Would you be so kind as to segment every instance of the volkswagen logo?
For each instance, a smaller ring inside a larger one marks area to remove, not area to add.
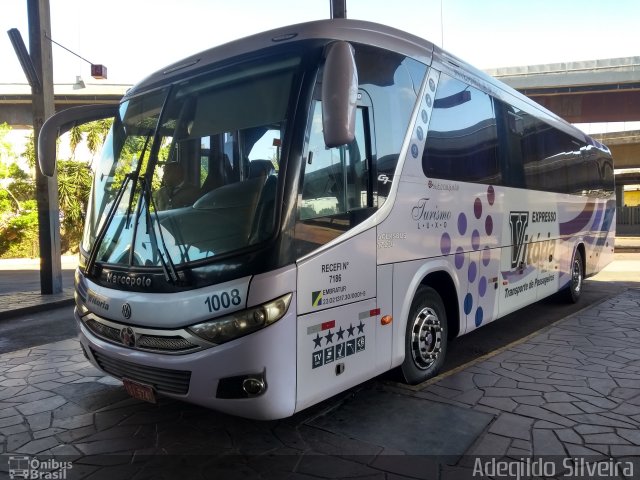
[[[131,316],[131,308],[129,304],[127,303],[125,303],[122,308],[122,315],[123,315],[125,319],[129,319]]]
[[[135,347],[136,340],[134,330],[130,327],[124,327],[120,332],[120,338],[122,343],[126,346],[131,347]],[[124,304],[127,305],[129,304]]]

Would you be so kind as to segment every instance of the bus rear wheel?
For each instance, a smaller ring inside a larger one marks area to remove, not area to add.
[[[405,358],[401,368],[405,381],[410,384],[416,384],[435,376],[443,365],[446,352],[448,331],[446,314],[443,302],[439,294],[432,288],[425,286],[420,286],[415,295],[411,307],[407,323],[405,345]]]
[[[584,265],[582,255],[580,250],[576,248],[570,268],[570,276],[571,276],[568,287],[565,291],[565,298],[571,303],[576,303],[579,301],[582,291],[584,276]]]

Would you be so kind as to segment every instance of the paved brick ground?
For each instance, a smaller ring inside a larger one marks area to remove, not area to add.
[[[640,292],[632,290],[567,319],[526,341],[443,380],[417,394],[426,398],[463,405],[496,415],[496,419],[480,442],[469,453],[513,456],[555,454],[609,456],[613,457],[640,456]]]
[[[270,422],[244,420],[167,399],[154,406],[128,398],[118,381],[103,376],[85,360],[75,339],[0,355],[0,455],[51,455],[74,463],[69,478],[275,478],[444,478],[471,478],[476,459],[486,456],[516,460],[529,455],[552,458],[583,456],[590,462],[605,461],[633,462],[636,476],[640,468],[640,290],[630,290],[557,323],[525,341],[430,384],[413,389],[376,380],[351,391],[348,396],[364,395],[372,387],[424,399],[425,413],[433,401],[488,413],[495,417],[456,465],[438,465],[434,458],[401,456],[406,452],[311,426],[308,421],[338,406],[345,396],[332,399],[286,420]],[[0,474],[8,472],[7,462],[0,459]],[[393,425],[388,425],[390,435],[397,435]]]

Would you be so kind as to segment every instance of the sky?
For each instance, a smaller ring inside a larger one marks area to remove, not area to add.
[[[633,56],[640,56],[640,36],[637,32],[640,15],[640,0],[414,0],[347,0],[347,17],[386,24],[428,39],[479,68],[514,66]],[[108,79],[99,82],[132,84],[171,63],[189,55],[244,36],[282,26],[329,17],[329,0],[178,0],[51,0],[52,39],[95,63],[107,65]],[[77,75],[88,82],[98,82],[90,78],[90,65],[53,44],[54,83],[74,83]],[[3,31],[18,27],[28,46],[28,34],[26,0],[0,0],[2,11],[0,22]],[[7,35],[0,37],[0,83],[27,83]]]

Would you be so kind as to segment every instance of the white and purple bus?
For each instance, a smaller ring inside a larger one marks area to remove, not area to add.
[[[55,136],[79,122],[112,116],[113,124],[94,170],[76,281],[76,318],[85,355],[98,369],[123,380],[126,390],[137,398],[154,401],[159,394],[242,416],[260,419],[283,418],[397,366],[407,382],[418,383],[435,375],[443,364],[448,341],[561,290],[571,302],[579,300],[585,278],[599,271],[613,258],[615,205],[612,157],[607,148],[527,98],[425,40],[385,26],[346,19],[330,19],[286,27],[238,40],[195,55],[153,74],[129,90],[118,107],[92,106],[62,111],[46,123],[40,136],[41,168],[46,174],[55,171]]]

